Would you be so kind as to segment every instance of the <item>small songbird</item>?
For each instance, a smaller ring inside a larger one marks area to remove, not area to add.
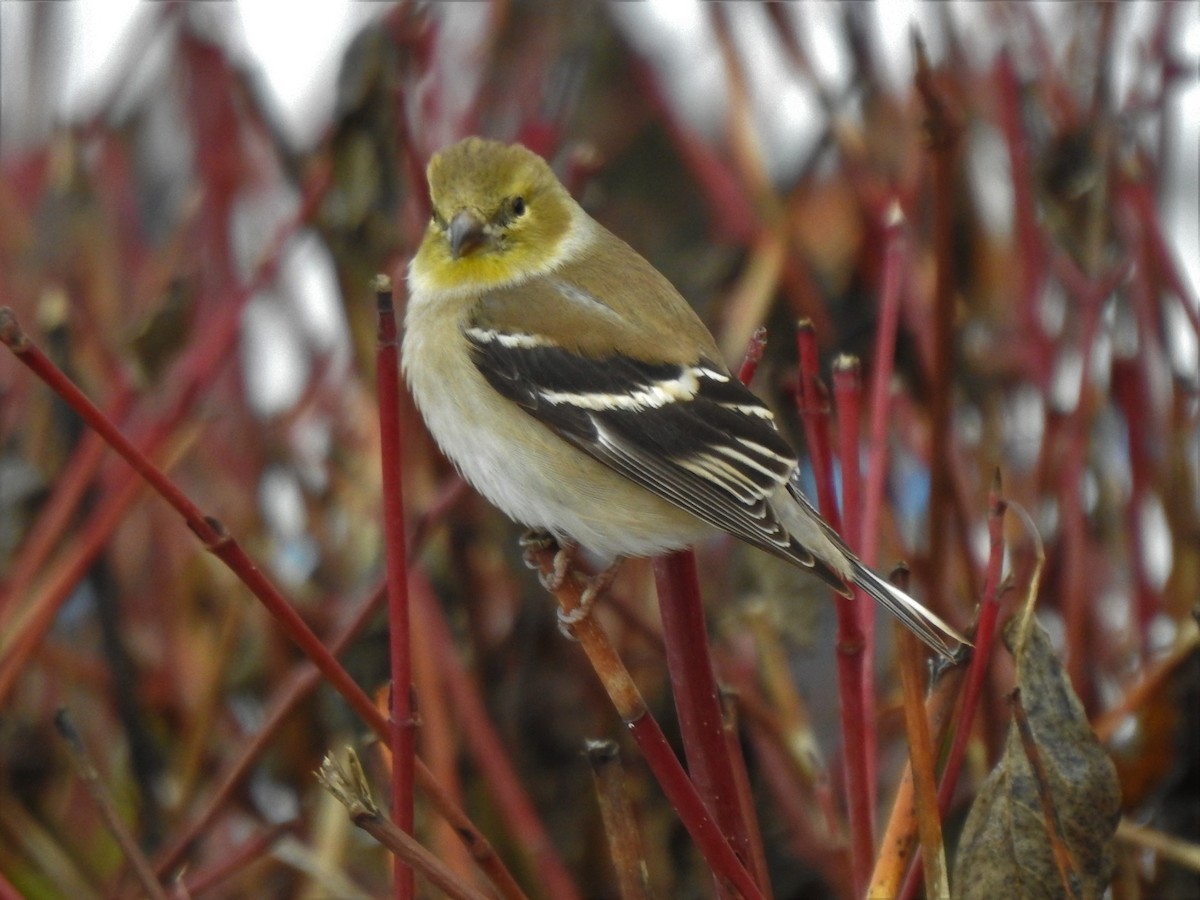
[[[797,455],[778,431],[770,409],[729,373],[709,332],[687,302],[653,266],[587,214],[572,198],[543,159],[524,147],[470,137],[433,156],[427,171],[433,215],[408,272],[409,295],[402,352],[405,377],[432,436],[470,484],[511,518],[608,557],[643,557],[684,548],[719,529],[817,574],[846,597],[855,583],[946,658],[963,639],[935,615],[863,566],[799,491]]]

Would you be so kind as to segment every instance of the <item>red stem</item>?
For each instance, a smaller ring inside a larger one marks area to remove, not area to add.
[[[757,823],[751,821],[753,806],[745,792],[745,784],[736,777],[737,767],[744,767],[744,761],[734,758],[735,749],[725,736],[724,716],[709,648],[709,643],[696,570],[695,557],[690,549],[655,559],[654,566],[662,619],[662,638],[689,769],[697,790],[744,865],[752,869],[761,888],[770,889],[760,840],[752,840],[751,834],[758,834]],[[759,327],[751,337],[737,377],[745,385],[753,378],[766,347],[766,328]]]
[[[839,356],[834,363],[833,376],[842,480],[843,537],[856,554],[861,551],[863,528],[861,490],[859,422],[861,415],[861,370],[857,357]],[[862,702],[864,712],[862,753],[866,772],[865,788],[872,813],[872,835],[875,829],[873,815],[876,805],[876,759],[877,737],[875,717],[874,665],[875,609],[873,602],[859,587],[854,587],[855,622],[861,641],[860,657]]]
[[[403,453],[399,424],[400,389],[399,385],[397,331],[390,279],[380,276],[376,285],[378,323],[376,377],[379,409],[385,551],[388,598],[389,640],[391,676],[390,743],[392,758],[392,821],[403,833],[414,837],[413,787],[415,756],[415,722],[413,709],[411,641],[402,477]],[[414,874],[412,868],[397,856],[393,860],[393,891],[397,900],[410,900],[414,895]]]
[[[819,376],[819,353],[817,339],[812,323],[802,319],[797,326],[797,339],[799,355],[799,379],[797,387],[797,405],[803,422],[816,488],[819,509],[826,522],[836,531],[841,532],[841,523],[834,486],[829,419],[828,393]]]
[[[625,722],[658,783],[708,860],[714,871],[726,873],[721,884],[724,889],[739,891],[745,900],[754,900],[765,897],[722,835],[720,829],[709,815],[693,784],[687,776],[653,716],[646,713],[636,719]]]
[[[948,461],[953,450],[951,440],[952,388],[954,372],[955,250],[958,237],[954,221],[954,206],[956,194],[957,150],[961,125],[936,80],[926,57],[923,44],[916,38],[916,86],[925,106],[929,149],[932,165],[932,221],[935,276],[933,307],[933,349],[930,409],[930,434],[931,452],[929,516],[929,606],[942,613],[947,609],[946,594],[949,581],[950,556],[948,547],[952,522],[956,518]]]
[[[745,385],[749,385],[753,379],[764,354],[767,342],[767,328],[759,326],[753,333],[748,343],[746,352],[738,372],[738,379]]]
[[[151,445],[166,439],[194,404],[196,398],[234,347],[240,330],[243,310],[250,297],[274,280],[281,262],[283,248],[302,223],[310,218],[328,183],[328,173],[321,172],[308,182],[303,200],[295,216],[283,224],[275,234],[251,277],[235,291],[229,301],[221,305],[220,313],[206,327],[206,340],[198,343],[178,367],[180,387],[177,391],[172,413],[151,430],[154,438],[146,438],[144,456],[152,455]],[[121,513],[136,496],[136,486],[130,480],[116,496],[119,500],[91,517],[88,526],[81,530],[86,538],[61,572],[73,580],[54,582],[55,599],[50,588],[43,592],[44,604],[37,609],[5,661],[0,661],[0,701],[7,695],[27,658],[36,650],[66,595],[86,570],[85,560],[94,559],[119,519]],[[19,355],[15,342],[28,347],[28,342],[11,310],[4,309],[4,341]],[[113,406],[115,412],[121,412],[122,403]]]
[[[57,393],[95,430],[178,512],[207,550],[222,561],[253,593],[288,636],[318,668],[331,685],[383,741],[391,739],[388,723],[369,697],[346,672],[277,589],[256,566],[244,549],[231,537],[218,520],[207,516],[147,457],[131,443],[101,411],[26,337],[10,308],[0,308],[0,341],[8,346],[20,360]],[[510,896],[520,896],[519,889],[486,840],[454,804],[418,760],[416,771],[423,789],[441,814],[452,819],[493,882]]]
[[[751,850],[748,827],[743,817],[734,767],[724,735],[723,713],[709,648],[709,642],[693,552],[689,549],[661,556],[653,561],[663,628],[663,642],[689,773],[701,798],[743,865],[749,868],[757,857]]]
[[[670,747],[630,674],[593,614],[574,622],[572,629],[617,712],[632,734],[648,766],[714,874],[721,891],[738,890],[746,900],[763,897],[762,891],[737,856]],[[568,579],[559,586],[555,593],[561,607],[568,614],[580,608],[581,587]],[[548,548],[529,550],[528,556],[547,577],[554,569],[554,553]]]
[[[1017,246],[1016,258],[1020,281],[1018,304],[1021,332],[1034,346],[1028,357],[1036,366],[1035,381],[1043,390],[1047,388],[1053,367],[1050,347],[1041,325],[1039,310],[1046,278],[1046,239],[1039,221],[1034,193],[1034,177],[1031,159],[1032,153],[1022,118],[1021,107],[1021,88],[1010,51],[1003,51],[998,60],[996,74],[999,102],[1000,123],[1004,132],[1012,174],[1015,242]]]
[[[840,717],[851,846],[852,879],[856,896],[862,896],[869,885],[874,854],[873,811],[870,793],[870,766],[866,758],[867,736],[863,658],[863,637],[858,615],[859,604],[835,595],[838,630],[836,655],[841,713]],[[800,366],[798,407],[804,426],[816,481],[819,506],[822,515],[833,528],[840,531],[838,512],[833,486],[827,395],[818,375],[818,357],[816,337],[810,323],[802,321],[797,328]]]
[[[1004,551],[1003,520],[1007,504],[1002,495],[1000,477],[997,471],[990,491],[988,523],[989,553],[972,658],[963,690],[963,701],[957,725],[939,785],[938,798],[939,810],[944,820],[955,789],[988,669],[993,642],[1000,609],[1000,581]]]
[[[864,498],[860,542],[857,547],[861,559],[870,567],[877,564],[879,530],[888,460],[888,427],[892,376],[894,369],[894,355],[900,308],[900,295],[908,267],[908,244],[904,230],[904,217],[897,200],[889,208],[885,225],[885,244],[879,321],[876,332],[869,403],[870,415],[867,480]],[[873,659],[875,642],[874,615],[864,617],[865,652]]]

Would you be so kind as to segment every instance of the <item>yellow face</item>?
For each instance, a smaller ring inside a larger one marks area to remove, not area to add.
[[[572,201],[543,160],[522,146],[469,138],[434,156],[429,165],[428,174],[433,214],[415,263],[435,288],[454,289],[495,286],[545,271],[552,263],[570,226]]]

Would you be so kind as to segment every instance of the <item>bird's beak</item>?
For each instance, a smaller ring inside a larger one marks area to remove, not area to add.
[[[473,214],[465,210],[457,213],[452,219],[449,226],[449,236],[451,252],[454,259],[471,252],[485,241],[484,224]]]

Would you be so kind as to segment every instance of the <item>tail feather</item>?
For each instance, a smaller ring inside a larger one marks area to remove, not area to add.
[[[958,646],[970,644],[965,638],[931,611],[899,589],[879,577],[851,554],[850,560],[855,582],[860,587],[874,600],[895,617],[934,651],[947,660],[953,660]],[[954,642],[953,646],[947,639]]]
[[[953,659],[958,646],[970,644],[951,627],[907,594],[882,579],[863,564],[839,536],[820,516],[802,492],[798,467],[771,504],[790,538],[790,544],[784,547],[761,540],[758,546],[808,568],[844,595],[849,596],[848,583],[857,584],[879,604],[898,619],[934,651],[946,659]]]

